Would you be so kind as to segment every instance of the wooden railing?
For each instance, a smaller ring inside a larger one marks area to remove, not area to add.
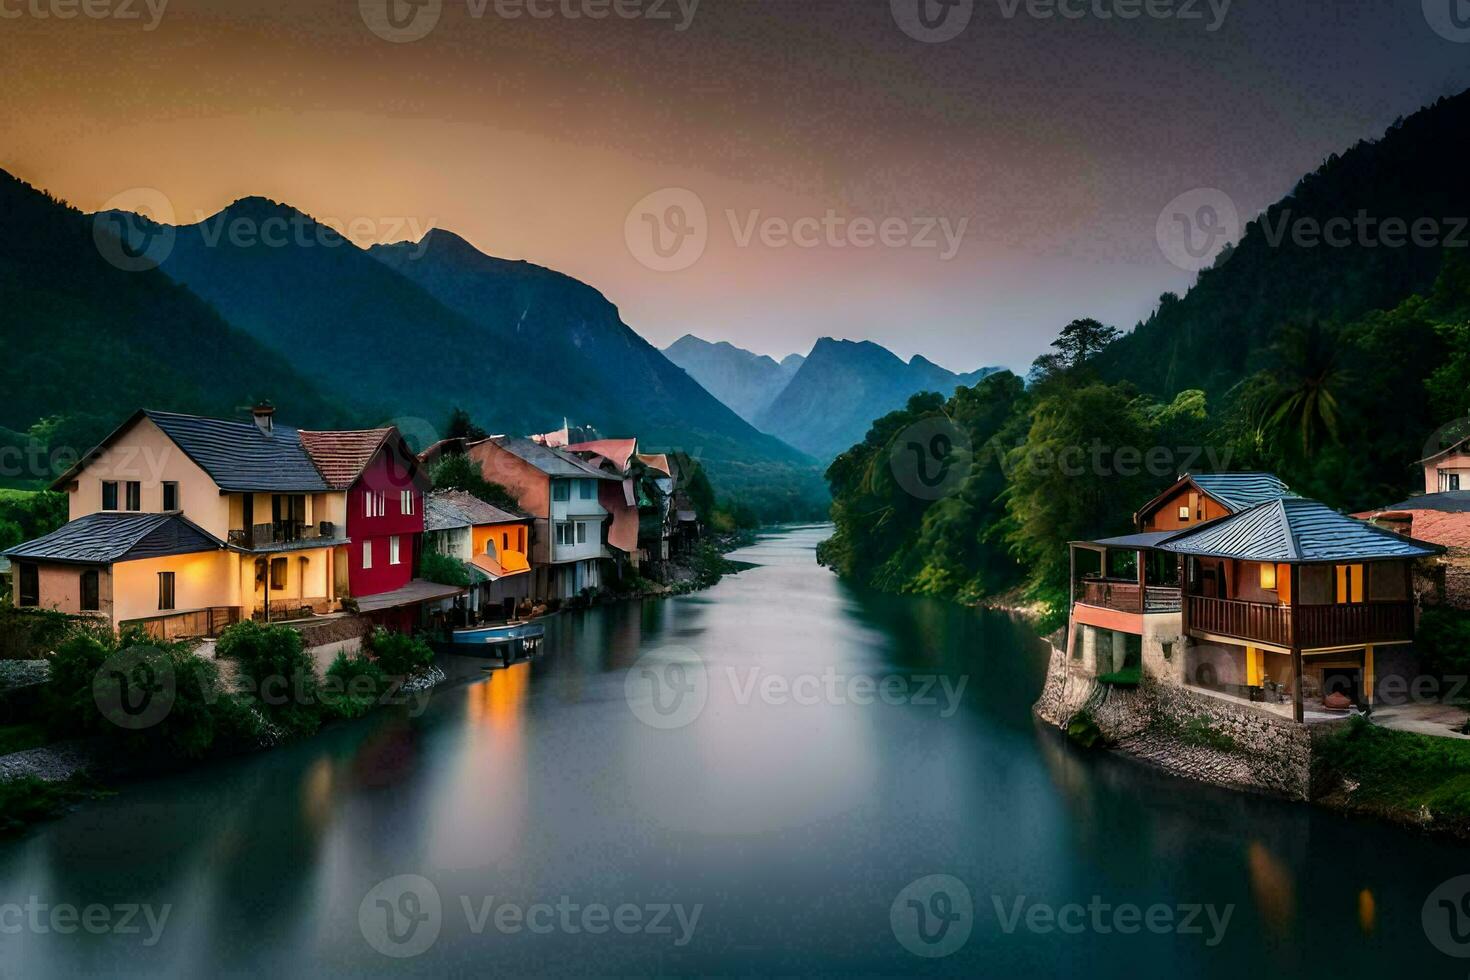
[[[239,622],[241,617],[241,607],[212,607],[203,609],[126,621],[118,625],[141,627],[151,638],[161,641],[170,641],[183,638],[217,637],[225,627]]]
[[[228,542],[238,547],[255,549],[321,539],[335,539],[337,526],[332,522],[310,523],[292,520],[278,522],[255,524],[247,528],[228,531]]]
[[[1097,579],[1083,579],[1079,602],[1092,606],[1132,613],[1161,613],[1178,612],[1181,608],[1181,593],[1177,587],[1149,586],[1141,590],[1136,581]]]
[[[1295,622],[1291,606],[1189,596],[1188,625],[1193,630],[1284,647],[1319,648],[1411,639],[1413,630],[1413,607],[1408,602],[1384,602],[1331,605],[1306,605],[1297,607]]]

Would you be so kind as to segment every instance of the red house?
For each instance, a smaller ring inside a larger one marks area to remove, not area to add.
[[[424,528],[424,498],[429,482],[396,427],[370,430],[301,432],[301,441],[335,497],[350,544],[337,549],[336,578],[343,591],[357,600],[364,613],[385,613],[390,609],[406,609],[428,599],[415,576]],[[391,625],[411,625],[403,615]]]

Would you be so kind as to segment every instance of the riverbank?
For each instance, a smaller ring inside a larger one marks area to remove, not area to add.
[[[1262,794],[1383,821],[1448,838],[1470,841],[1470,742],[1384,729],[1362,716],[1304,725],[1240,704],[1141,678],[1136,685],[1108,684],[1072,667],[1063,648],[1053,641],[1045,685],[1032,713],[1087,748],[1104,748],[1174,776],[1242,792]]]

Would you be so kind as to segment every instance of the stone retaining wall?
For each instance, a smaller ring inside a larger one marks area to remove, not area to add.
[[[1311,798],[1312,738],[1334,730],[1345,721],[1305,726],[1246,705],[1239,705],[1147,679],[1136,689],[1099,685],[1082,670],[1069,669],[1065,652],[1054,647],[1046,683],[1035,714],[1052,725],[1065,728],[1068,720],[1085,707],[1102,733],[1119,750],[1179,776],[1223,786],[1302,800]]]

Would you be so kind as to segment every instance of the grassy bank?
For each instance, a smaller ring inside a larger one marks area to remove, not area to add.
[[[1313,795],[1334,808],[1369,814],[1470,839],[1470,741],[1386,730],[1358,718],[1341,731],[1321,738],[1314,745]]]

